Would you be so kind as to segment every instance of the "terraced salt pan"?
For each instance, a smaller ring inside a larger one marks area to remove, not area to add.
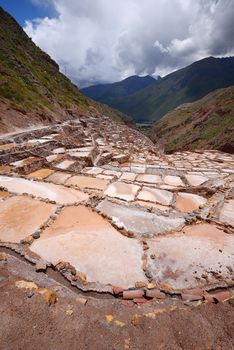
[[[134,200],[136,195],[140,188],[139,186],[131,184],[127,184],[123,182],[115,182],[108,186],[107,190],[105,192],[106,195],[110,197],[122,199],[128,201],[132,201]]]
[[[184,218],[174,217],[166,217],[155,213],[151,213],[136,208],[126,207],[119,204],[113,203],[105,199],[96,208],[106,215],[112,220],[115,225],[121,229],[123,228],[127,231],[133,233],[136,237],[156,235],[167,232],[173,231],[179,229],[183,226],[184,222]]]
[[[27,176],[38,179],[43,179],[54,173],[54,170],[48,169],[44,168],[46,169],[41,169],[31,173]]]
[[[152,208],[159,209],[161,211],[165,212],[170,210],[171,208],[171,207],[158,204],[150,202],[142,201],[139,200],[134,203],[138,205],[139,205],[144,208]]]
[[[58,159],[59,157],[59,155],[50,155],[46,157],[46,161],[49,162],[49,163],[54,161]]]
[[[138,175],[136,180],[140,182],[145,182],[154,184],[155,183],[160,183],[161,181],[161,176],[155,175],[145,174],[141,175],[143,174],[139,175]]]
[[[193,194],[187,193],[179,193],[176,198],[176,208],[183,212],[188,212],[188,213],[193,211],[199,209],[199,206],[203,206],[206,202],[206,200],[204,197]]]
[[[11,243],[18,243],[29,235],[34,233],[56,210],[56,206],[51,204],[45,203],[28,197],[20,196],[15,197],[11,197],[0,203],[0,240],[4,242]]]
[[[57,185],[50,183],[39,182],[35,181],[31,181],[27,179],[10,177],[4,176],[0,176],[0,186],[6,187],[8,191],[20,194],[26,193],[33,196],[51,200],[63,204],[71,204],[89,199],[88,195],[80,191],[62,186],[61,185]]]
[[[148,201],[152,202],[157,203],[168,206],[171,202],[173,197],[173,194],[170,192],[166,190],[149,188],[150,187],[143,187],[143,189],[139,192],[138,197],[139,200]]]
[[[135,181],[136,177],[136,174],[134,173],[129,172],[125,172],[125,174],[124,172],[120,178],[120,180],[131,181]]]
[[[98,167],[93,167],[89,169],[86,171],[87,174],[92,175],[97,175],[102,173],[103,171],[103,169]]]
[[[234,200],[227,200],[229,201],[225,202],[220,212],[220,214],[219,218],[220,222],[229,224],[230,225],[234,226]]]
[[[184,183],[179,176],[175,176],[167,175],[166,177],[165,175],[164,182],[165,184],[173,186],[184,186]]]
[[[218,282],[210,272],[211,271],[220,273],[224,277],[229,278],[234,276],[230,274],[228,266],[234,267],[234,236],[226,233],[222,230],[218,229],[215,225],[207,224],[199,224],[194,226],[188,226],[182,231],[185,233],[175,233],[167,236],[163,236],[147,241],[149,248],[148,255],[155,254],[157,258],[154,260],[148,259],[148,265],[154,279],[158,282],[164,282],[169,284],[178,289],[185,288],[195,287],[199,285],[206,285],[210,282]],[[204,274],[207,275],[208,280],[200,277]]]
[[[80,188],[85,188],[101,190],[105,190],[107,186],[109,183],[110,182],[104,179],[100,179],[91,177],[83,176],[74,176],[70,178],[70,179],[66,181],[66,185],[70,185],[77,186]]]
[[[65,170],[69,168],[69,167],[75,163],[75,161],[67,160],[63,160],[65,161],[60,162],[62,163],[56,164],[56,168],[63,170]]]
[[[123,236],[104,219],[99,215],[88,208],[83,206],[69,207],[63,209],[59,217],[55,223],[44,231],[40,239],[34,242],[30,247],[31,250],[39,255],[46,260],[56,265],[60,261],[68,262],[78,270],[86,274],[88,282],[99,282],[103,284],[110,284],[124,287],[125,288],[133,287],[136,281],[145,281],[146,279],[141,268],[142,264],[142,249],[139,243],[135,240]]]
[[[48,181],[52,182],[56,184],[64,184],[66,180],[70,178],[71,176],[71,174],[70,173],[60,172],[56,172],[54,173],[47,178],[46,181]]]
[[[186,178],[189,184],[189,185],[194,186],[199,186],[203,184],[204,183],[209,180],[209,178],[202,175],[199,175],[189,174],[184,176],[186,177]]]

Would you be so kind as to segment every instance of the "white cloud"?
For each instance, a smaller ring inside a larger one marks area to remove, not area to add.
[[[55,7],[57,15],[53,18],[36,19],[32,21],[27,21],[25,30],[35,43],[52,56],[60,65],[62,70],[66,70],[69,76],[80,85],[119,80],[131,74],[165,74],[191,63],[196,60],[211,55],[229,55],[234,53],[234,0],[138,0],[45,0]]]

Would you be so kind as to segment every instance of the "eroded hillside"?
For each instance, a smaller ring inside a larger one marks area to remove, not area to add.
[[[91,108],[95,108],[100,114],[107,114],[114,119],[121,122],[131,120],[120,112],[113,110],[106,106],[95,102],[89,99],[80,93],[77,87],[67,78],[59,72],[59,66],[44,52],[37,47],[13,18],[0,7],[0,110],[0,133],[13,131],[23,128],[44,124],[49,124],[56,121],[70,119],[78,115],[79,113],[84,114]]]
[[[164,148],[166,152],[182,150],[211,149],[216,149],[231,153],[234,153],[234,87],[223,89],[221,89],[211,93],[202,99],[193,103],[182,105],[167,114],[153,126],[149,134],[152,140],[156,143],[160,143]]]

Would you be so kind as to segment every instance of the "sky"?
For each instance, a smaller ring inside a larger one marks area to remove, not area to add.
[[[155,76],[159,75],[164,76],[197,60],[210,56],[221,57],[234,56],[234,0],[0,0],[0,5],[14,16],[34,42],[59,63],[61,71],[65,73],[77,84],[82,87],[94,84],[118,81],[135,74],[143,76],[148,74]]]

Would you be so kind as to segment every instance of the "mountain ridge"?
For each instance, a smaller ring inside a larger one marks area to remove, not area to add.
[[[211,56],[195,62],[188,66],[174,72],[158,80],[153,84],[128,96],[119,96],[104,102],[121,111],[131,116],[137,122],[150,122],[158,120],[171,110],[184,103],[189,102],[193,102],[203,97],[207,94],[217,89],[234,85],[234,57],[220,58],[215,58]]]
[[[148,75],[143,77],[138,76],[134,75],[123,80],[113,83],[103,84],[99,84],[88,87],[81,89],[81,92],[85,94],[86,96],[103,103],[111,103],[112,99],[118,97],[123,97],[128,96],[153,84],[156,80],[152,77]]]

